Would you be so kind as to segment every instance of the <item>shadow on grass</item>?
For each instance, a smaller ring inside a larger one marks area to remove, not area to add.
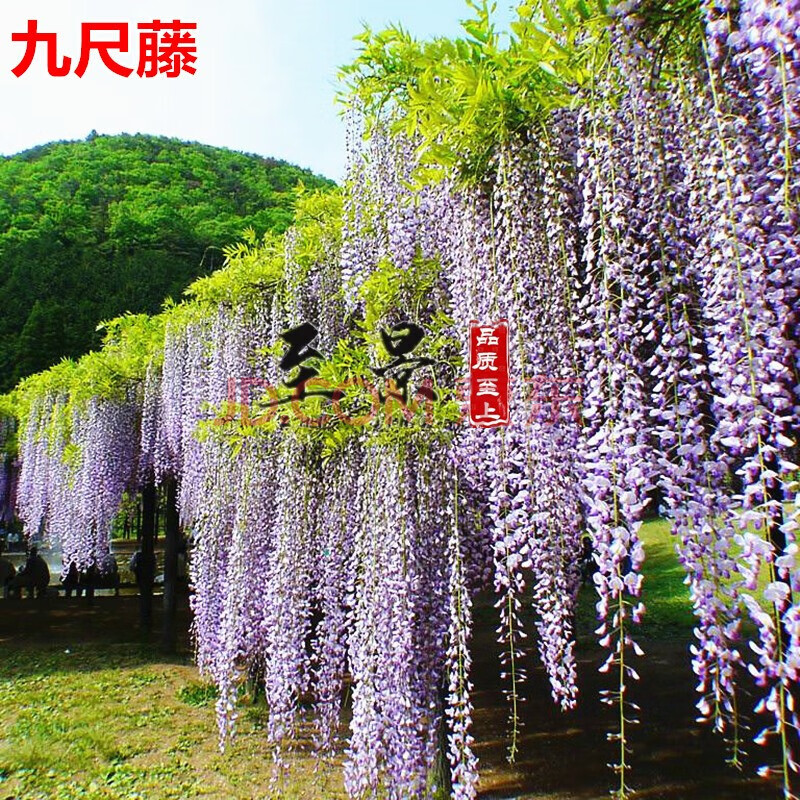
[[[0,661],[0,681],[50,677],[57,674],[70,673],[81,673],[120,669],[127,669],[156,664],[169,664],[184,665],[192,663],[188,653],[170,656],[166,656],[155,645],[144,643],[104,643],[101,647],[94,643],[79,643],[65,647],[58,645],[43,646],[26,643],[3,643]]]
[[[161,615],[160,601],[154,602],[152,627],[149,632],[141,629],[139,623],[139,598],[135,596],[96,597],[91,605],[83,598],[50,597],[30,600],[26,599],[0,600],[0,680],[73,671],[84,672],[103,669],[132,667],[154,663],[186,664],[191,662],[188,598],[182,595],[178,611],[177,630],[183,632],[176,654],[169,656],[160,651]]]

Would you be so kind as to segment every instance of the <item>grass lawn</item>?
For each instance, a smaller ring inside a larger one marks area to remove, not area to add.
[[[28,601],[3,601],[0,611],[0,800],[106,800],[110,799],[175,800],[198,797],[225,800],[337,800],[344,797],[338,764],[320,765],[307,745],[291,754],[291,775],[276,775],[264,732],[265,706],[243,704],[236,739],[222,755],[217,748],[213,690],[200,683],[185,641],[183,655],[168,661],[136,634],[136,598],[98,598],[94,608],[62,598],[45,601],[51,608]],[[553,709],[542,668],[531,667],[521,761],[511,768],[504,760],[506,707],[500,689],[499,666],[492,648],[496,623],[490,601],[476,609],[475,730],[483,770],[482,799],[518,797],[560,800],[604,797],[613,777],[605,764],[614,757],[604,739],[610,716],[596,698],[603,677],[596,674],[603,657],[593,640],[595,592],[588,586],[582,595],[577,633],[583,699],[571,718]],[[676,800],[777,797],[767,784],[725,772],[719,741],[694,727],[693,680],[687,651],[693,623],[688,594],[666,521],[646,522],[642,532],[647,548],[644,594],[648,609],[639,637],[649,655],[642,662],[643,723],[635,757],[644,760],[637,778],[647,790],[640,797]]]
[[[676,540],[670,533],[670,524],[667,520],[658,519],[645,522],[641,529],[641,536],[645,547],[646,557],[643,569],[644,577],[642,593],[647,611],[639,627],[643,638],[689,637],[694,624],[694,618],[689,597],[689,587],[684,583],[685,572],[676,555],[675,546]],[[595,615],[596,594],[591,587],[587,587],[581,594],[578,624],[579,635],[595,638],[593,631],[597,626]]]
[[[126,798],[177,800],[184,798],[342,798],[337,770],[321,770],[315,775],[316,760],[297,755],[290,787],[284,780],[269,791],[274,772],[263,732],[264,706],[245,707],[239,722],[239,735],[223,756],[217,748],[213,691],[198,682],[196,670],[188,663],[168,663],[145,646],[81,644],[69,647],[22,647],[4,655],[0,667],[0,716],[5,722],[0,741],[0,797],[56,800]]]

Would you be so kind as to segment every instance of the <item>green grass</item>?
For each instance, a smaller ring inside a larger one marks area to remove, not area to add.
[[[69,650],[29,645],[4,650],[0,668],[0,797],[20,800],[180,800],[197,797],[229,800],[261,798],[342,798],[336,773],[315,775],[316,760],[299,753],[290,784],[279,783],[271,791],[272,765],[262,727],[245,712],[239,722],[239,736],[224,755],[218,751],[214,707],[215,689],[198,682],[195,668],[187,664],[166,662],[158,654],[138,645],[72,646]]]
[[[216,689],[198,680],[197,670],[188,662],[168,661],[142,644],[112,644],[105,642],[57,647],[34,642],[0,645],[0,796],[17,800],[182,800],[196,797],[235,800],[278,798],[289,800],[334,800],[344,797],[337,765],[316,772],[317,758],[302,749],[292,755],[291,779],[272,785],[273,769],[264,731],[266,710],[263,705],[242,706],[237,739],[224,755],[218,751],[214,707]],[[638,639],[680,639],[689,644],[693,622],[688,590],[667,521],[657,520],[644,523],[641,534],[646,548],[643,592],[647,610]],[[596,595],[591,584],[582,590],[577,628],[582,647],[594,641]],[[496,625],[496,611],[489,602],[475,610],[479,626]]]
[[[689,586],[685,582],[686,573],[679,561],[676,551],[677,539],[671,533],[671,522],[665,519],[652,519],[643,523],[640,532],[646,555],[642,569],[643,579],[642,598],[646,607],[646,612],[638,629],[642,638],[653,638],[660,639],[682,637],[690,637],[695,620],[692,610]],[[596,593],[593,586],[588,585],[583,588],[579,601],[577,629],[582,640],[594,638]],[[762,600],[761,593],[768,583],[767,569],[763,567],[759,577],[759,587],[756,597]],[[752,624],[745,619],[744,630],[750,630]],[[734,556],[738,549],[734,546],[733,550]]]
[[[685,572],[676,555],[675,539],[670,532],[671,524],[668,520],[657,519],[644,522],[640,532],[645,548],[646,555],[642,570],[644,579],[641,595],[647,610],[638,628],[640,638],[662,638],[689,637],[694,623],[688,586],[684,582]],[[583,587],[579,598],[576,628],[580,642],[586,643],[596,641],[594,630],[597,626],[595,605],[598,599],[594,585],[589,583]]]
[[[216,700],[218,696],[218,689],[212,684],[208,684],[196,682],[192,682],[179,689],[177,695],[180,700],[188,705],[198,707],[206,706]]]
[[[642,592],[647,610],[641,624],[643,636],[656,637],[683,635],[694,625],[689,588],[685,581],[685,572],[677,557],[675,546],[677,541],[670,532],[671,524],[668,520],[647,521],[642,525],[641,536],[645,547],[644,580]]]

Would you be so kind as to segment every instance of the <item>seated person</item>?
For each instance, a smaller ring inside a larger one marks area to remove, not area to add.
[[[103,557],[101,566],[102,584],[103,588],[115,589],[116,596],[119,594],[120,577],[118,563],[116,558],[113,554],[109,553]]]
[[[118,573],[118,563],[116,558],[113,554],[109,553],[102,557],[101,564],[101,571],[103,575],[109,575]]]
[[[50,581],[50,572],[45,560],[39,555],[37,546],[32,546],[25,564],[11,583],[9,589],[20,594],[23,588],[28,590],[29,597],[33,597],[35,592],[38,597],[44,596]]]
[[[0,538],[0,590],[5,598],[8,596],[8,592],[9,586],[16,574],[16,569],[10,560],[2,556],[5,546],[5,542]]]
[[[76,592],[76,596],[80,596],[79,579],[79,573],[76,561],[73,560],[70,564],[69,569],[66,576],[62,577],[61,581],[65,590],[66,597],[70,597],[73,590]]]
[[[100,582],[100,573],[97,564],[96,558],[93,558],[88,568],[84,570],[80,573],[79,591],[84,590],[87,598],[91,603],[93,601],[94,593]]]

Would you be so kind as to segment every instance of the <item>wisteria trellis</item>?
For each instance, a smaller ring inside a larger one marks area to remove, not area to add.
[[[550,111],[544,125],[516,132],[497,144],[480,183],[464,185],[454,169],[441,183],[414,184],[419,148],[411,136],[393,133],[394,106],[364,134],[361,105],[354,100],[348,119],[349,170],[340,225],[319,230],[312,258],[297,227],[286,236],[282,275],[246,296],[222,301],[166,325],[165,339],[139,382],[114,399],[98,398],[72,408],[70,425],[52,425],[69,400],[62,392],[43,393],[33,401],[21,439],[17,508],[29,534],[59,538],[66,558],[85,565],[107,551],[109,526],[123,493],[154,477],[179,479],[181,520],[193,536],[194,629],[199,667],[220,686],[218,710],[222,742],[234,729],[237,695],[246,677],[262,680],[271,709],[268,736],[288,741],[298,725],[300,698],[314,698],[320,748],[336,744],[344,686],[352,684],[352,718],[344,780],[352,797],[428,797],[439,728],[446,725],[453,798],[476,798],[478,777],[471,722],[471,603],[477,591],[492,586],[497,596],[512,757],[519,747],[517,712],[530,659],[521,609],[533,606],[535,642],[556,702],[566,711],[578,700],[573,632],[581,535],[589,532],[596,560],[598,635],[607,652],[605,702],[617,707],[617,797],[628,796],[628,728],[639,712],[625,697],[642,653],[634,630],[644,611],[642,518],[657,495],[672,521],[697,621],[692,653],[701,713],[733,741],[733,762],[740,760],[738,677],[748,669],[764,693],[758,708],[770,720],[755,740],[778,739],[781,761],[761,771],[778,773],[786,797],[794,797],[798,734],[793,695],[800,667],[795,456],[800,397],[798,199],[800,192],[800,3],[795,0],[703,0],[700,68],[679,68],[663,82],[652,78],[658,56],[641,30],[638,1],[619,5],[610,13],[610,57],[573,107]],[[319,325],[326,353],[359,328],[370,278],[388,260],[400,275],[428,263],[434,279],[424,298],[396,294],[379,320],[388,324],[412,312],[423,322],[446,310],[453,342],[465,342],[469,320],[509,319],[516,417],[506,431],[476,431],[452,423],[387,435],[378,421],[332,449],[293,428],[270,427],[232,442],[209,421],[225,398],[228,377],[249,374],[276,383],[275,363],[264,353],[283,330],[304,320]],[[582,384],[581,418],[529,416],[525,389],[537,374]],[[756,637],[743,648],[743,618],[755,623]]]

